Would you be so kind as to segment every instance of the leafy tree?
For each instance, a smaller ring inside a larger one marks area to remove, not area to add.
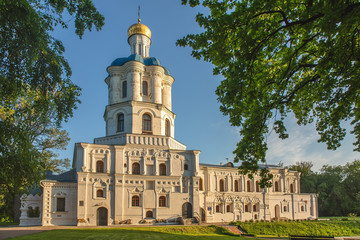
[[[11,216],[11,205],[15,196],[23,189],[42,178],[45,169],[52,169],[58,171],[63,167],[69,166],[69,159],[59,160],[53,149],[64,149],[69,141],[68,134],[63,130],[59,130],[61,123],[73,115],[73,111],[79,102],[80,88],[71,81],[71,69],[63,54],[65,50],[63,43],[50,35],[57,26],[67,28],[69,22],[75,24],[75,33],[81,38],[86,30],[90,30],[94,27],[99,31],[104,23],[104,18],[96,9],[91,0],[0,0],[0,139],[0,168],[3,172],[0,176],[0,195],[4,195],[2,202],[6,204],[0,207],[1,212]]]
[[[316,192],[317,181],[318,177],[316,173],[312,171],[313,164],[314,163],[310,162],[300,161],[302,162],[296,162],[296,164],[294,165],[289,166],[289,169],[292,170],[297,171],[301,173],[300,180],[300,191],[303,193],[312,193]]]
[[[355,150],[360,152],[360,91],[360,4],[359,0],[335,1],[292,0],[286,1],[277,0],[269,1],[258,0],[248,1],[222,0],[182,0],[182,4],[188,4],[192,7],[201,4],[210,10],[210,15],[198,14],[195,21],[206,30],[199,34],[190,34],[177,41],[177,45],[192,47],[192,56],[210,62],[214,65],[214,74],[220,74],[225,77],[216,91],[222,112],[230,117],[230,123],[241,128],[240,133],[242,137],[235,150],[235,162],[242,161],[240,171],[251,176],[258,171],[258,161],[264,162],[267,148],[266,137],[272,127],[282,140],[288,137],[284,120],[290,112],[294,113],[299,125],[304,125],[315,122],[317,131],[320,136],[318,141],[327,143],[328,149],[334,150],[338,148],[347,131],[340,125],[344,121],[350,121],[353,127],[351,132],[356,136]],[[261,173],[263,186],[271,184],[266,181],[272,177],[265,168]]]
[[[316,193],[319,195],[318,202],[320,216],[345,216],[351,213],[360,214],[360,161],[356,159],[353,163],[348,163],[344,166],[332,166],[324,165],[319,172],[313,172],[311,169],[313,164],[310,162],[297,162],[295,165],[289,166],[289,169],[298,171],[302,173],[300,178],[301,192]]]
[[[360,160],[355,160],[355,161],[351,163],[347,163],[344,167],[344,174],[343,187],[347,193],[347,194],[351,200],[351,201],[348,207],[349,209],[349,213],[356,213],[360,216]]]

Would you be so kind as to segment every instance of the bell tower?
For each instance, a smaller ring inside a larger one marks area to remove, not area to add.
[[[160,61],[156,58],[150,56],[151,32],[149,28],[138,20],[138,22],[130,26],[127,32],[131,55],[127,57],[119,58],[115,59],[107,69],[109,75],[105,80],[108,87],[108,104],[105,110],[104,119],[106,122],[106,137],[95,139],[95,143],[103,143],[122,144],[122,142],[113,140],[109,142],[107,139],[119,139],[126,138],[130,136],[158,136],[174,138],[174,125],[175,115],[172,111],[171,90],[174,79],[168,69],[161,65]]]

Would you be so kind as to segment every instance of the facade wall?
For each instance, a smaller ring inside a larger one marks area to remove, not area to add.
[[[76,215],[77,215],[77,183],[64,183],[47,180],[42,180],[41,184],[43,188],[43,199],[42,226],[61,225],[76,225],[77,221]],[[58,209],[58,199],[64,199],[63,209]]]
[[[205,218],[207,222],[225,222],[234,221],[257,220],[288,219],[313,219],[317,218],[317,205],[316,194],[299,194],[299,183],[300,173],[286,169],[272,168],[271,172],[274,176],[272,187],[263,189],[258,185],[260,177],[255,175],[253,179],[250,179],[246,176],[239,174],[237,168],[229,167],[212,166],[210,167],[205,165],[200,167],[200,172],[199,176],[204,184],[200,193],[200,207],[205,211]],[[277,182],[277,187],[275,190],[275,182]],[[289,184],[293,184],[291,188]]]
[[[133,223],[137,223],[141,220],[145,218],[148,211],[152,212],[153,217],[147,220],[158,219],[166,219],[169,221],[174,220],[181,216],[183,204],[189,202],[193,207],[193,211],[198,211],[199,205],[198,190],[197,186],[199,183],[194,174],[195,170],[198,169],[198,151],[184,151],[164,149],[159,148],[155,149],[150,149],[145,146],[114,146],[91,144],[82,144],[78,151],[86,152],[85,156],[84,165],[78,170],[78,211],[77,218],[80,225],[97,225],[97,214],[98,208],[106,208],[108,213],[107,225],[115,224],[126,219],[131,219]],[[98,161],[103,162],[104,167],[103,172],[96,172],[96,165]],[[133,174],[134,168],[134,164],[140,164],[139,174]],[[139,197],[139,202],[138,206],[133,206],[133,196]],[[160,205],[160,197],[165,197],[165,206]],[[99,197],[96,194],[99,189],[103,191],[103,196]],[[165,166],[167,171],[163,172],[160,165]],[[187,165],[187,170],[183,167]]]

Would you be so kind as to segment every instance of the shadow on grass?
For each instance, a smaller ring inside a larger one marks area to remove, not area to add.
[[[216,229],[215,234],[211,235],[196,235],[168,233],[153,231],[130,229],[132,230],[124,229],[64,229],[54,230],[33,234],[11,239],[34,239],[38,240],[59,239],[93,239],[100,240],[104,239],[121,240],[134,240],[139,239],[143,240],[147,239],[156,240],[168,239],[175,240],[192,240],[190,239],[201,240],[209,239],[213,240],[220,239],[224,240],[231,239],[246,239],[241,237],[235,236],[223,235],[221,229]]]

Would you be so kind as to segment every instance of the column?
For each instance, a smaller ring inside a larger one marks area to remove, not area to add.
[[[162,75],[160,73],[156,72],[154,73],[152,73],[152,80],[154,88],[154,102],[158,104],[161,104],[162,102],[162,88],[161,90]]]
[[[171,111],[172,106],[171,105],[171,83],[169,82],[164,82],[163,89],[163,98],[162,96],[163,101],[162,101],[165,106],[166,107]]]
[[[130,90],[130,99],[136,101],[140,101],[140,85],[141,73],[139,69],[132,69],[130,73],[129,71],[128,77],[130,85],[131,86],[129,90]]]

